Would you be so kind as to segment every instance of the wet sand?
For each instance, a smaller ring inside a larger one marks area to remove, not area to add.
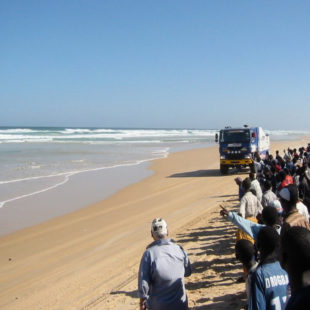
[[[194,270],[193,275],[186,281],[191,309],[237,309],[244,305],[244,284],[236,284],[235,281],[241,273],[240,265],[236,263],[233,252],[234,240],[234,228],[219,216],[219,203],[233,209],[237,203],[237,189],[233,180],[235,175],[220,176],[218,168],[219,164],[218,147],[211,147],[174,153],[167,158],[154,161],[149,169],[155,172],[146,179],[125,188],[101,202],[41,224],[27,228],[0,238],[0,272],[1,276],[0,291],[0,309],[138,309],[138,301],[136,297],[137,273],[141,256],[147,244],[151,242],[150,233],[150,223],[154,217],[163,217],[168,221],[170,235],[184,246],[189,254]],[[295,141],[272,143],[272,153],[277,149],[282,150],[287,147],[298,147],[307,145],[308,139],[301,141]],[[248,172],[244,172],[239,176],[246,177]]]
[[[152,174],[147,168],[151,163],[145,162],[138,165],[132,165],[79,173],[72,175],[66,180],[68,176],[61,176],[50,178],[42,178],[39,182],[35,180],[26,184],[22,182],[17,183],[19,193],[26,196],[6,204],[0,210],[0,236],[28,227],[32,226],[62,215],[73,212],[82,208],[103,200],[109,196],[119,191],[120,189],[137,182]],[[9,184],[7,191],[2,184],[2,191],[8,196],[16,197],[12,190],[12,186]],[[60,186],[53,187],[55,183],[57,184],[66,182]],[[30,194],[28,193],[39,192],[38,194]],[[45,190],[51,186],[53,189]],[[3,195],[1,199],[5,200]]]

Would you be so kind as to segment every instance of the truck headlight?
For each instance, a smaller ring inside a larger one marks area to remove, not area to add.
[[[226,159],[226,156],[225,155],[221,155],[220,158],[221,159]]]

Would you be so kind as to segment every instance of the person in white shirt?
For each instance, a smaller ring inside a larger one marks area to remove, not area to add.
[[[274,192],[271,189],[272,186],[270,181],[269,180],[265,180],[263,184],[264,192],[262,196],[262,200],[261,202],[263,207],[265,207],[269,206],[272,201],[278,200],[278,198]]]
[[[243,218],[256,218],[258,214],[262,212],[263,208],[260,202],[256,196],[250,191],[251,186],[251,182],[250,178],[246,178],[242,183],[242,187],[245,192],[245,193],[240,202],[239,212]]]
[[[262,200],[262,190],[259,182],[256,178],[254,173],[251,172],[249,175],[251,182],[251,189],[254,189],[256,193],[257,198],[259,201],[260,203]]]

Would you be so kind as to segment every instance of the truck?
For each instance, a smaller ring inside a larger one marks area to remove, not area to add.
[[[228,126],[216,133],[215,141],[219,143],[220,163],[220,171],[222,175],[227,174],[230,167],[234,167],[239,170],[245,167],[250,167],[251,172],[255,172],[254,157],[257,153],[263,160],[269,152],[270,144],[269,135],[265,133],[261,127],[249,127],[245,124],[243,127],[233,128]]]

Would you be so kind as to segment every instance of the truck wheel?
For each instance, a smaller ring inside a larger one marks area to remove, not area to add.
[[[229,167],[225,165],[220,165],[220,171],[222,175],[224,175],[228,174],[228,171]]]

